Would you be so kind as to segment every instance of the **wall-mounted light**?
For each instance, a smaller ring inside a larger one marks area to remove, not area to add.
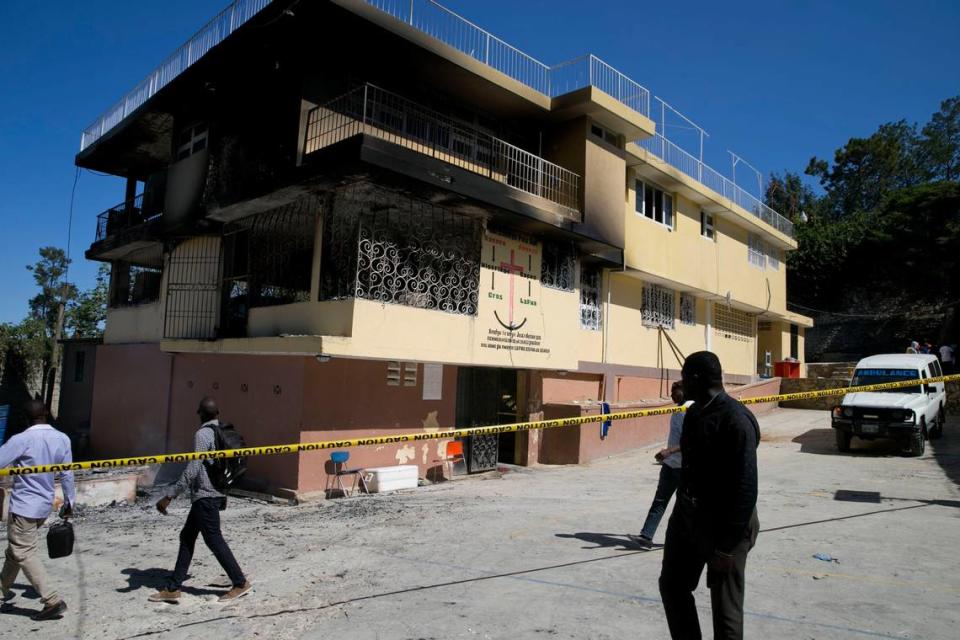
[[[332,358],[328,355],[324,354],[317,354],[315,357],[318,363],[325,363],[330,361],[331,359]]]

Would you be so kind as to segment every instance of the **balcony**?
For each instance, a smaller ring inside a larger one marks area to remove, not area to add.
[[[360,134],[368,135],[433,158],[523,192],[553,202],[564,218],[573,222],[581,222],[580,201],[580,176],[476,128],[465,124],[383,89],[366,84],[311,110],[308,114],[304,146],[305,156]]]
[[[771,208],[724,176],[661,135],[657,134],[653,137],[635,141],[637,145],[673,167],[738,205],[751,214],[790,238],[795,239],[794,224],[787,218]]]
[[[145,205],[144,195],[140,194],[133,199],[119,204],[98,215],[95,239],[87,253],[88,259],[103,260],[123,259],[136,263],[151,265],[157,263],[157,256],[161,254],[162,245],[157,232],[157,228],[162,218],[162,206],[148,198]]]

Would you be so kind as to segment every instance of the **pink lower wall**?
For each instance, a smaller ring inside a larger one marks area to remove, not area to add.
[[[595,374],[586,374],[568,373],[563,376],[553,373],[543,372],[542,377],[542,399],[543,403],[601,400],[601,394],[602,376]]]
[[[168,408],[172,357],[160,351],[158,344],[130,344],[126,345],[98,345],[96,353],[96,366],[91,413],[90,448],[88,458],[126,457],[158,453],[165,450],[168,425]]]
[[[308,357],[305,361],[303,412],[303,426],[299,440],[306,442],[451,428],[456,424],[457,367],[444,364],[441,396],[439,400],[423,400],[424,365],[418,365],[416,386],[393,386],[387,384],[388,362],[382,361],[335,359],[322,363]],[[446,440],[417,443],[350,448],[350,466],[365,467],[418,464],[420,477],[429,477],[440,464],[434,461],[444,456]],[[324,491],[330,487],[329,451],[304,453],[299,460],[299,491],[305,493]]]
[[[298,356],[285,356],[222,354],[180,354],[175,355],[170,398],[171,425],[168,452],[192,450],[194,434],[199,424],[196,410],[201,399],[207,395],[217,400],[223,421],[233,423],[245,438],[249,446],[286,444],[299,441],[304,397],[304,363],[315,359]],[[298,484],[297,465],[293,456],[260,456],[248,459],[248,474],[254,485],[266,490],[287,489],[296,491]]]
[[[670,415],[664,415],[614,421],[605,439],[600,439],[600,422],[578,426],[545,430],[541,433],[539,453],[539,461],[548,464],[577,464],[666,441],[669,429]],[[779,394],[780,378],[775,378],[748,385],[728,387],[727,391],[733,397],[742,399]],[[557,404],[544,404],[544,419],[600,414],[599,405]],[[661,406],[673,406],[671,401],[638,403],[621,402],[610,408],[612,412],[654,408]],[[755,415],[763,415],[777,407],[776,402],[748,406]]]

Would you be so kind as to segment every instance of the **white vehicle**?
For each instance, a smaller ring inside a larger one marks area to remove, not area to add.
[[[888,354],[868,357],[858,363],[851,383],[852,387],[893,382],[915,380],[918,384],[884,391],[850,393],[844,396],[841,404],[833,409],[832,422],[838,450],[847,453],[853,436],[868,440],[880,438],[894,439],[902,443],[909,454],[917,456],[922,455],[925,449],[925,439],[941,437],[945,418],[946,392],[944,382],[926,383],[926,379],[943,376],[939,361],[936,356],[927,354]]]

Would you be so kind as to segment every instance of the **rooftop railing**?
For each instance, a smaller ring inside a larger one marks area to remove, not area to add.
[[[638,145],[667,163],[742,207],[750,213],[789,237],[795,238],[794,226],[791,221],[762,202],[757,198],[689,153],[659,134],[652,137],[636,141]]]
[[[497,70],[522,84],[551,97],[555,97],[589,86],[594,86],[607,93],[642,115],[649,116],[650,96],[649,91],[595,56],[589,55],[551,67],[528,55],[433,0],[364,0],[370,5],[410,25],[455,49]]]
[[[402,97],[369,84],[357,88],[310,111],[308,115],[304,151],[306,155],[356,135],[365,134],[375,136],[500,182],[514,188],[551,201],[561,206],[564,217],[576,222],[582,221],[579,203],[580,176],[568,170],[487,133]]]
[[[122,121],[161,89],[195,63],[204,55],[269,4],[273,0],[237,0],[222,11],[202,28],[186,43],[179,48],[118,102],[82,132],[80,150],[84,150]]]

